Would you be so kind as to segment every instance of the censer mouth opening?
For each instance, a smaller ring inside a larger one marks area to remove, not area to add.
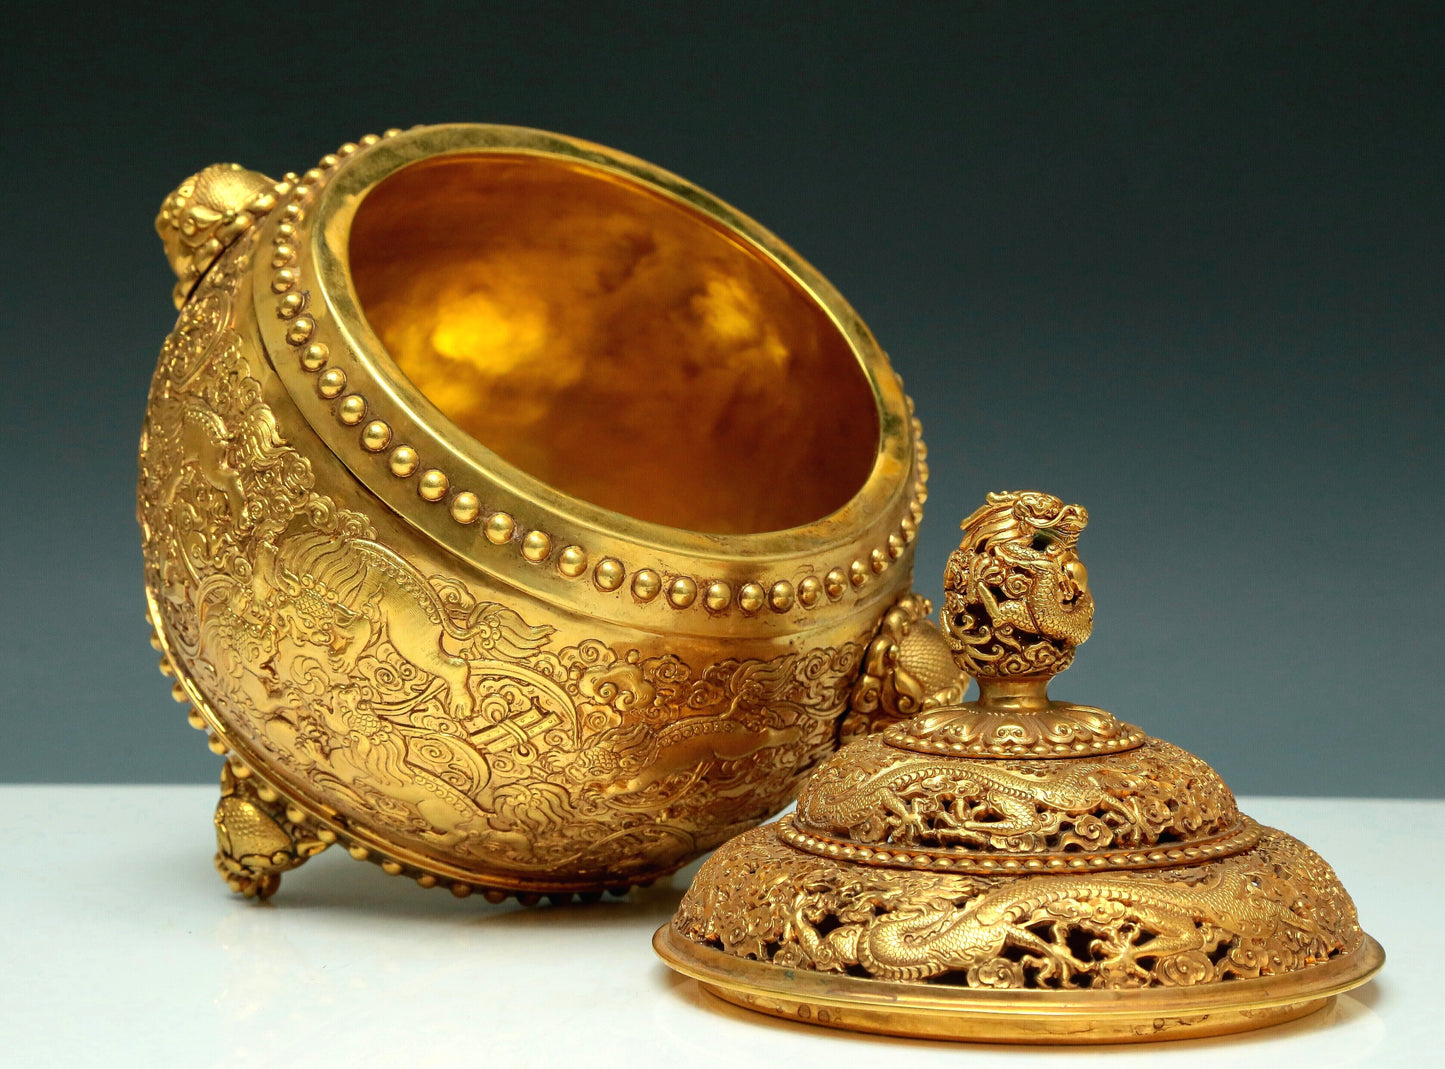
[[[402,373],[455,425],[512,466],[570,496],[644,521],[711,534],[755,534],[804,526],[843,509],[867,484],[880,451],[879,407],[856,348],[823,306],[778,262],[710,216],[614,172],[579,161],[526,153],[476,152],[429,157],[395,171],[366,192],[350,225],[348,260],[352,283],[365,318]]]

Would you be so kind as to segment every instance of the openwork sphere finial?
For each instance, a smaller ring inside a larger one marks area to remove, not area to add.
[[[1077,539],[1089,521],[1086,509],[1045,493],[1008,491],[988,494],[986,503],[962,522],[962,542],[947,561],[942,623],[958,666],[972,676],[986,678],[1048,677],[1068,668],[1077,647],[1088,639],[1092,629],[1094,601],[1088,587],[1087,572],[1077,553]]]

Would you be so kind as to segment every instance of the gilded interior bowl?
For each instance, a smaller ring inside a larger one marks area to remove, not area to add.
[[[469,892],[571,895],[630,885],[668,872],[782,808],[805,772],[852,735],[962,691],[924,600],[908,593],[927,473],[917,420],[886,357],[854,311],[816,271],[758,224],[689,183],[625,154],[552,134],[500,126],[446,125],[366,138],[279,182],[229,164],[205,169],[168,197],[156,222],[176,273],[179,316],[153,379],[140,454],[139,504],[149,613],[175,694],[227,759],[217,817],[218,867],[236,891],[268,896],[284,871],[335,841],[395,873]]]

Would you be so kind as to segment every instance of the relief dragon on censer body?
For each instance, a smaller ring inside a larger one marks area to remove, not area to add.
[[[594,857],[606,852],[610,879],[677,864],[765,816],[758,799],[778,795],[835,745],[836,728],[864,652],[859,644],[786,653],[766,661],[726,660],[697,669],[670,655],[647,657],[593,639],[558,647],[552,626],[530,624],[511,608],[479,598],[456,576],[425,574],[382,542],[370,520],[318,490],[311,463],[282,436],[262,382],[266,375],[236,332],[235,314],[255,232],[243,236],[202,278],[165,345],[153,384],[141,452],[140,511],[149,587],[172,654],[222,722],[241,724],[280,778],[299,785],[342,815],[386,829],[422,852],[434,847],[520,875],[538,871],[584,881],[600,871]],[[287,830],[246,818],[258,847],[223,847],[218,863],[236,888],[268,894],[278,871],[304,858],[272,847]],[[244,786],[233,784],[222,803],[235,809]]]

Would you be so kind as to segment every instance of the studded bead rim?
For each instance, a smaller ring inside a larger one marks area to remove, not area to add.
[[[413,444],[395,441],[392,426],[363,393],[350,389],[345,371],[330,365],[333,357],[325,343],[316,339],[321,308],[313,308],[305,274],[299,264],[297,230],[319,193],[348,158],[402,132],[394,129],[344,145],[299,177],[291,173],[275,187],[280,206],[272,236],[269,287],[275,298],[275,315],[286,325],[285,338],[303,371],[316,375],[318,396],[333,403],[333,415],[344,427],[361,429],[355,441],[360,455],[376,457],[396,479],[419,478],[418,495],[428,503],[447,503],[447,513],[460,526],[480,525],[487,541],[514,549],[528,563],[549,567],[565,580],[586,581],[602,593],[630,594],[640,604],[654,603],[675,611],[696,610],[714,616],[736,611],[749,615],[764,612],[786,615],[798,607],[805,611],[841,601],[850,590],[857,591],[888,569],[914,543],[927,494],[927,452],[911,400],[907,400],[915,454],[914,479],[907,512],[882,542],[859,557],[797,577],[738,581],[726,578],[665,573],[646,567],[631,567],[615,557],[605,557],[589,572],[587,547],[568,543],[560,554],[553,551],[557,539],[548,531],[524,530],[508,512],[489,507],[476,493],[458,484],[440,467],[426,463]]]

